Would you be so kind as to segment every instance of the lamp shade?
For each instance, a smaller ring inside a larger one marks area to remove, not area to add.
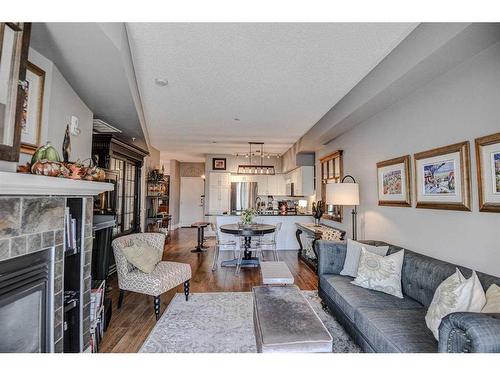
[[[359,205],[359,184],[355,183],[331,183],[326,185],[326,204],[338,205],[355,206]]]

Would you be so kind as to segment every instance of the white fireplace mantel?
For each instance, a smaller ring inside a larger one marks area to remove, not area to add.
[[[50,177],[37,175],[7,172],[0,172],[0,195],[60,196],[93,196],[105,191],[113,191],[114,185],[110,183],[97,182],[81,180],[75,180],[66,178]]]

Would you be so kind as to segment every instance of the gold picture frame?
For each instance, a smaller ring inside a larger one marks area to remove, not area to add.
[[[377,163],[377,176],[378,198],[378,206],[385,206],[411,207],[411,176],[410,155],[406,155]]]
[[[21,152],[28,154],[33,154],[36,149],[40,146],[42,124],[43,104],[45,84],[45,71],[29,61],[26,64],[26,77],[27,85],[24,91],[21,125],[22,129],[21,134]]]
[[[448,210],[471,211],[470,145],[469,141],[462,142],[414,154],[415,198],[417,208],[438,209]]]
[[[479,211],[484,212],[500,212],[500,133],[489,135],[475,139],[478,187]]]

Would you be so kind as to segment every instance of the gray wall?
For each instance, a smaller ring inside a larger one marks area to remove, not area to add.
[[[317,160],[329,153],[339,149],[344,150],[344,174],[351,174],[359,180],[361,198],[358,236],[362,239],[376,239],[394,243],[431,256],[471,267],[500,277],[500,213],[478,213],[477,175],[473,139],[500,131],[500,43],[497,43],[455,67],[399,101],[340,136],[317,152]],[[472,212],[466,212],[378,206],[376,162],[459,142],[465,140],[471,140],[472,191]],[[344,210],[344,223],[330,223],[350,232],[351,224],[349,210]]]
[[[176,160],[171,160],[170,163],[169,173],[170,175],[170,186],[169,207],[170,213],[172,216],[172,229],[176,229],[179,223],[180,201],[180,162]]]
[[[29,49],[29,61],[33,63],[45,71],[45,80],[43,104],[42,116],[41,137],[40,137],[42,145],[50,141],[62,158],[62,144],[66,127],[69,122],[72,115],[79,117],[79,126],[81,133],[77,136],[71,136],[72,151],[69,159],[73,161],[88,159],[91,154],[92,132],[92,124],[93,114],[87,106],[69,84],[52,61],[42,55],[32,48]],[[14,163],[0,162],[0,170],[7,171],[15,171],[15,166],[19,163]],[[31,155],[20,154],[19,164],[24,164],[31,160]]]
[[[35,50],[30,47],[29,60],[46,72],[43,104],[41,138],[41,145],[50,141],[62,158],[62,144],[66,127],[69,122],[72,115],[78,117],[79,121],[79,126],[81,133],[77,136],[71,135],[71,142],[72,150],[70,156],[70,160],[74,161],[88,159],[91,153],[92,133],[92,122],[93,114],[72,88],[53,63]],[[21,155],[20,162],[24,163],[30,159],[30,156]]]

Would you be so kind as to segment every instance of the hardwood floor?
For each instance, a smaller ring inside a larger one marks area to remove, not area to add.
[[[213,292],[250,291],[252,287],[261,283],[260,269],[242,269],[240,275],[236,276],[233,268],[218,268],[215,272],[211,270],[214,252],[213,246],[214,240],[209,238],[206,242],[210,247],[206,253],[198,254],[189,252],[196,246],[196,229],[182,228],[173,232],[165,247],[163,258],[165,260],[188,263],[192,266],[191,293]],[[116,275],[110,278],[109,284],[112,288],[111,294],[113,302],[113,310],[111,323],[101,343],[100,352],[137,352],[149,334],[156,322],[153,305],[153,297],[126,291],[123,305],[121,309],[117,309],[118,296],[119,292]],[[296,251],[280,251],[280,259],[286,262],[295,279],[295,284],[302,290],[317,290],[317,275],[304,263],[298,259]],[[161,313],[163,313],[176,292],[183,293],[183,288],[181,284],[177,289],[171,290],[161,296]],[[221,252],[219,259],[229,259],[233,252]],[[271,253],[264,252],[264,256],[272,257]]]

